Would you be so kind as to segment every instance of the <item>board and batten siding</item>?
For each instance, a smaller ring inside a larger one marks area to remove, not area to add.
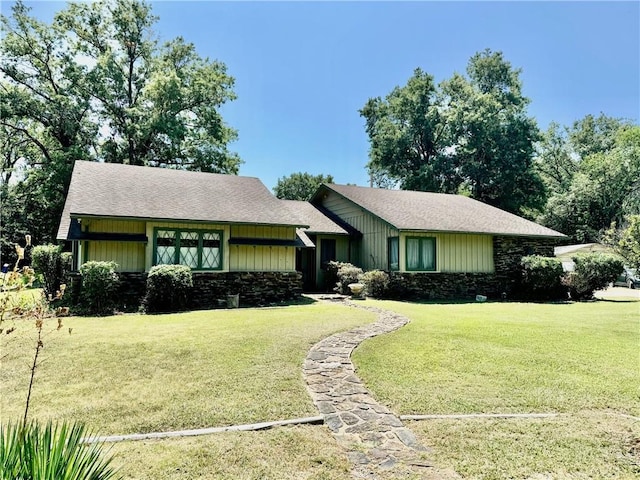
[[[295,247],[291,246],[259,245],[227,245],[230,252],[229,271],[258,271],[263,272],[270,271],[285,272],[295,271]],[[295,227],[283,227],[251,225],[233,225],[230,229],[230,238],[244,238],[288,240],[296,240]]]
[[[113,261],[117,263],[119,272],[141,272],[145,270],[145,243],[141,242],[107,241],[82,241],[80,246],[79,265],[85,261]],[[91,219],[83,218],[81,224],[83,230],[87,232],[110,233],[145,234],[145,222],[141,221],[102,219]]]
[[[417,232],[402,232],[400,236],[400,271],[406,271],[406,237],[430,237],[436,239],[436,272],[447,272],[456,273],[460,272],[473,273],[494,273],[493,248],[493,239],[492,235],[470,234],[460,234]]]
[[[228,243],[229,235],[229,225],[210,223],[192,223],[184,222],[180,223],[174,222],[160,222],[148,221],[146,224],[146,234],[149,240],[146,247],[145,262],[146,272],[153,266],[154,232],[154,228],[161,227],[172,229],[189,230],[211,230],[223,232],[222,251],[223,256],[222,263],[222,271],[229,271],[229,247]]]
[[[327,192],[327,196],[321,200],[323,206],[363,234],[360,245],[358,258],[353,258],[351,262],[366,270],[377,269],[388,270],[388,237],[396,237],[400,234],[396,229],[350,201],[333,192]]]

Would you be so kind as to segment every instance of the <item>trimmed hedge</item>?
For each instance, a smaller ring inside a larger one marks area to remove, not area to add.
[[[180,265],[159,265],[151,268],[147,277],[146,284],[147,286],[146,293],[143,303],[144,308],[147,313],[157,313],[183,311],[188,309],[189,305],[189,297],[193,286],[193,282],[191,270],[188,266]]]
[[[564,283],[569,289],[569,294],[573,300],[585,300],[592,299],[594,291],[605,288],[611,283],[615,281],[617,277],[623,270],[623,261],[615,255],[599,253],[594,253],[590,254],[579,254],[572,258],[575,265],[574,271],[569,273],[565,276]]]
[[[522,258],[521,263],[522,268],[520,286],[520,295],[525,298],[532,300],[548,300],[567,299],[568,289],[562,282],[563,272],[562,261],[556,258],[531,255]]]
[[[386,272],[379,270],[371,270],[361,275],[359,279],[365,286],[365,291],[366,295],[375,298],[383,298],[387,295],[389,287],[389,276]]]
[[[80,267],[81,281],[81,289],[79,299],[79,305],[82,312],[86,314],[99,315],[108,315],[113,313],[118,300],[117,295],[119,284],[119,278],[116,272],[118,265],[112,261],[107,262],[103,261],[90,261],[85,263]]]

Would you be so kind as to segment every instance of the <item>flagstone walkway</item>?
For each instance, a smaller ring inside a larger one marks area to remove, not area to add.
[[[312,347],[304,361],[303,372],[311,397],[337,441],[346,451],[353,468],[353,478],[384,479],[405,478],[442,479],[460,478],[453,471],[437,469],[429,459],[430,450],[422,445],[410,429],[406,427],[400,419],[386,407],[375,400],[356,375],[349,355],[363,340],[396,330],[408,323],[409,319],[396,313],[367,306],[363,302],[342,300],[346,305],[371,311],[379,315],[376,322],[328,337]],[[329,298],[335,301],[335,297],[315,297],[323,302]]]

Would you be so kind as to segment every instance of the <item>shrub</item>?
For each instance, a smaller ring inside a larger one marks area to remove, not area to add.
[[[325,274],[324,275],[324,284],[326,291],[334,290],[336,285],[338,281],[338,270],[343,263],[336,261],[328,261],[324,267]]]
[[[103,456],[103,443],[84,444],[83,438],[89,436],[82,424],[66,423],[56,424],[49,422],[43,426],[36,422],[32,422],[25,425],[11,423],[0,425],[0,479],[30,479],[47,480],[70,479],[103,480],[116,478],[116,471],[110,466],[112,458]]]
[[[180,265],[159,265],[151,268],[147,277],[147,289],[143,304],[145,311],[149,313],[170,312],[185,310],[188,308],[189,298],[190,291],[193,285],[191,270],[188,266]]]
[[[567,288],[562,282],[563,272],[562,261],[556,258],[532,255],[523,257],[521,260],[522,274],[520,287],[522,296],[534,300],[567,299]]]
[[[116,272],[118,266],[115,262],[93,261],[84,263],[80,268],[81,280],[82,281],[79,302],[81,310],[88,314],[102,315],[113,313],[117,300],[117,294],[119,283],[119,278]]]
[[[61,251],[61,247],[54,245],[40,245],[33,248],[31,255],[32,257],[32,265],[36,272],[42,275],[42,284],[44,292],[47,298],[50,296],[55,296],[62,283],[65,283],[65,278],[71,267],[71,253]]]
[[[349,263],[341,263],[337,271],[338,280],[334,290],[339,293],[345,295],[349,295],[351,292],[348,285],[354,283],[358,283],[360,277],[363,273],[362,269]]]
[[[593,298],[594,291],[605,288],[616,279],[623,269],[623,262],[619,257],[609,254],[596,253],[594,254],[586,254],[576,255],[573,259],[575,266],[574,271],[567,274],[564,279],[564,283],[568,286],[571,298],[575,300],[583,300]]]
[[[386,272],[379,270],[370,270],[360,276],[360,282],[364,284],[366,295],[376,298],[381,298],[386,296],[389,285],[389,276]]]

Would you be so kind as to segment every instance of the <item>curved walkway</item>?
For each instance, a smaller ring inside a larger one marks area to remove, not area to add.
[[[381,473],[385,479],[418,477],[428,479],[460,478],[452,472],[435,469],[429,460],[429,450],[419,442],[411,430],[404,426],[401,420],[386,407],[377,402],[355,374],[355,369],[350,359],[351,352],[365,339],[396,330],[408,323],[409,319],[396,313],[371,307],[353,301],[345,301],[348,306],[370,310],[379,316],[376,322],[328,337],[312,347],[304,362],[303,371],[310,395],[339,444],[347,451],[347,455],[353,466],[353,478],[377,479]]]

